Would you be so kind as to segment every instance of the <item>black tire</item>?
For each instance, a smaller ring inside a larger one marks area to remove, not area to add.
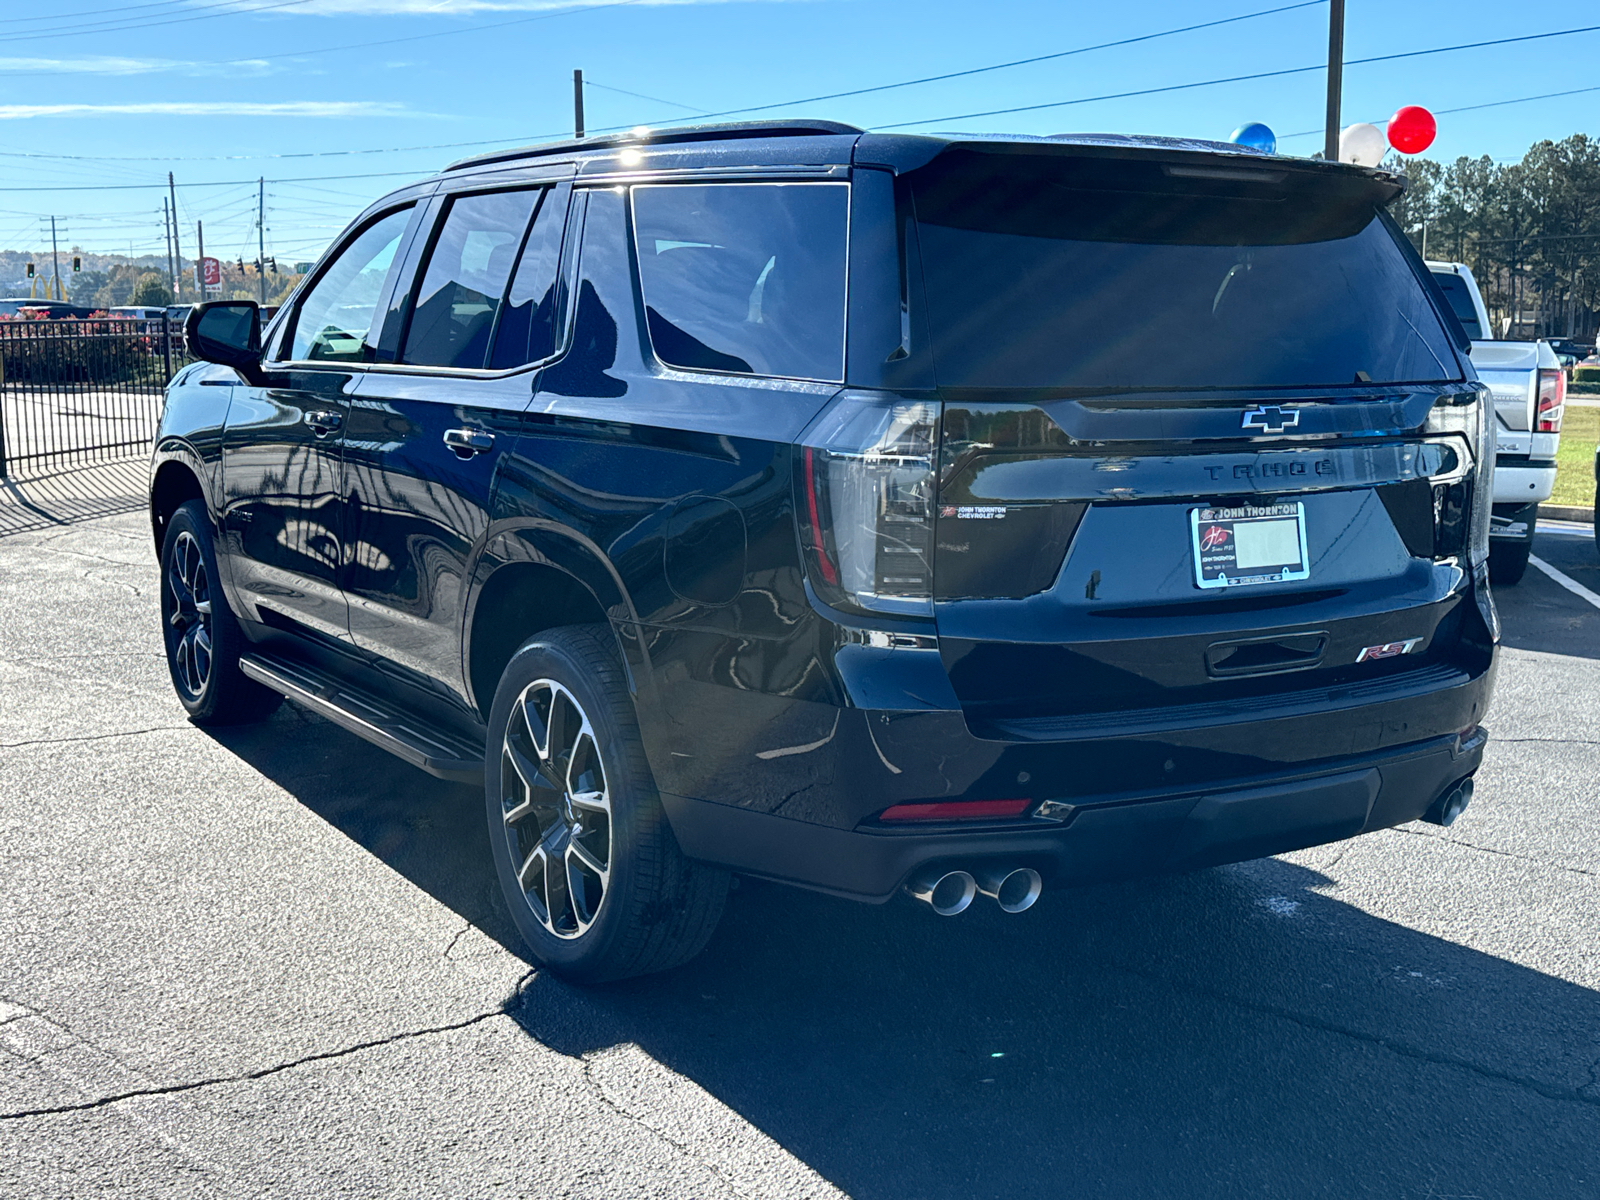
[[[202,725],[239,723],[263,719],[281,704],[282,696],[243,675],[237,664],[246,642],[220,586],[209,516],[201,499],[183,503],[170,518],[161,554],[161,619],[169,673],[177,695],[193,722]]]
[[[536,959],[567,979],[593,983],[662,971],[688,961],[704,947],[718,923],[729,886],[729,874],[685,858],[665,816],[644,751],[633,706],[611,631],[603,624],[551,629],[525,642],[505,668],[489,716],[485,777],[487,817],[496,870],[513,920]]]
[[[1511,586],[1517,584],[1526,573],[1533,541],[1531,537],[1515,541],[1492,541],[1490,545],[1489,566],[1491,583],[1497,586]]]

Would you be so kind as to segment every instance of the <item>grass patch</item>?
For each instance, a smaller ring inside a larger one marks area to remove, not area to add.
[[[1577,506],[1594,506],[1596,493],[1595,464],[1596,445],[1600,440],[1600,407],[1568,405],[1564,411],[1562,433],[1557,456],[1558,470],[1550,503]]]

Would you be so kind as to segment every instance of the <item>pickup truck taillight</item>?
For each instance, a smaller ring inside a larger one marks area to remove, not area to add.
[[[1540,433],[1560,433],[1564,407],[1566,384],[1564,369],[1539,369],[1538,395],[1534,431]]]
[[[797,467],[797,506],[808,579],[823,602],[845,609],[920,617],[932,616],[931,552],[933,543],[934,463],[938,430],[938,404],[862,393],[844,392],[803,437]]]

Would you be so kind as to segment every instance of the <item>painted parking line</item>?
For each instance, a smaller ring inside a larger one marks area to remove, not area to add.
[[[1529,563],[1545,574],[1560,586],[1600,610],[1600,595],[1579,583],[1537,556],[1529,554]]]
[[[1537,533],[1542,534],[1550,534],[1588,539],[1595,537],[1593,526],[1575,523],[1558,523],[1542,520],[1537,523]]]

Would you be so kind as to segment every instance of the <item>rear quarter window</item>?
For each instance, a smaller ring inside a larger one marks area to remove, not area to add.
[[[843,183],[740,184],[638,185],[631,192],[640,278],[652,348],[661,362],[679,368],[838,382],[844,378],[845,283],[849,188]]]

